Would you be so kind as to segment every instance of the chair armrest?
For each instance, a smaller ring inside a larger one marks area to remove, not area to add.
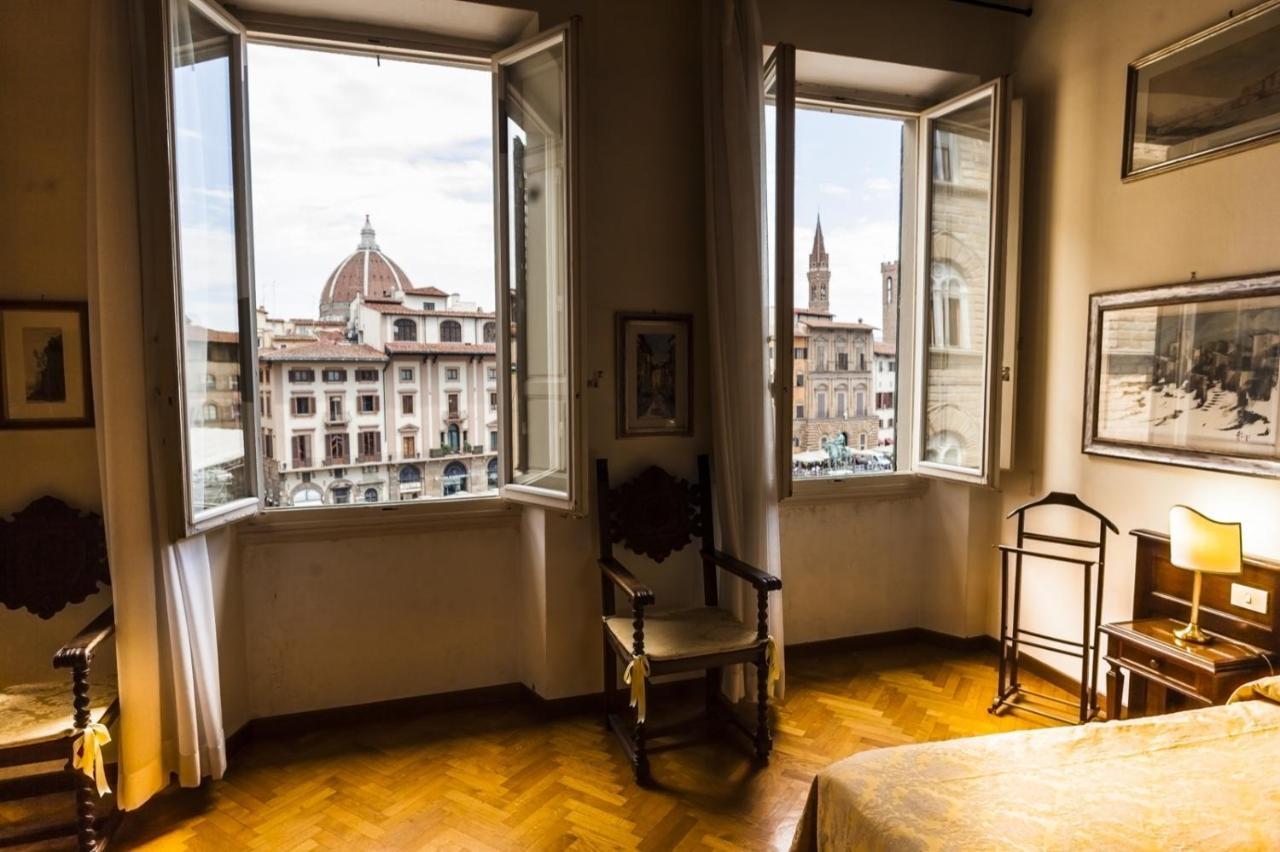
[[[605,575],[629,597],[634,605],[646,606],[654,603],[656,598],[653,592],[645,586],[626,568],[618,560],[611,558],[603,558],[597,561]]]
[[[759,591],[774,591],[779,590],[783,587],[780,578],[757,568],[717,549],[712,551],[702,551],[702,558],[704,562],[709,562],[716,565],[748,582]]]
[[[114,634],[115,629],[113,607],[108,607],[68,643],[58,650],[53,659],[53,667],[58,668],[68,668],[87,664],[99,644]]]

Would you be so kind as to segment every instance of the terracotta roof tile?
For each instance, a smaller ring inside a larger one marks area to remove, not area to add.
[[[408,295],[423,296],[442,297],[447,298],[450,294],[438,288],[430,286],[424,287],[408,287],[403,291]]]
[[[339,344],[321,342],[280,349],[262,350],[259,354],[260,360],[271,362],[288,361],[363,361],[383,362],[387,360],[387,355],[366,344],[343,343]]]
[[[890,342],[878,341],[873,344],[875,354],[890,355],[896,354],[896,344]]]
[[[386,344],[386,351],[391,355],[404,354],[452,354],[475,355],[496,355],[496,347],[494,343],[481,344],[459,343],[397,342],[390,342]]]

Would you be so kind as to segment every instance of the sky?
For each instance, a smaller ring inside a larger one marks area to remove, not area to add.
[[[899,121],[800,108],[796,115],[794,304],[799,307],[808,305],[808,261],[819,213],[830,264],[830,308],[842,322],[860,319],[878,327],[882,324],[880,262],[898,260],[902,127]],[[766,110],[766,140],[774,140],[774,109]],[[773,162],[769,160],[769,183],[773,185]]]
[[[316,318],[322,286],[335,267],[357,247],[365,214],[370,215],[380,249],[404,270],[415,287],[434,286],[493,310],[494,279],[491,80],[488,68],[478,70],[263,45],[249,45],[249,91],[256,300],[275,317]]]
[[[489,71],[254,44],[249,47],[249,94],[256,299],[275,317],[315,318],[322,286],[335,267],[356,248],[365,213],[370,215],[381,249],[401,266],[415,286],[435,286],[492,310],[494,303],[491,116]],[[830,306],[840,320],[881,324],[879,263],[898,256],[901,124],[897,121],[802,109],[796,113],[795,305],[808,304],[807,268],[816,217],[821,214],[831,270]],[[194,146],[186,160],[197,165],[190,178],[179,180],[185,199],[202,199],[201,212],[184,222],[184,290],[193,320],[217,327],[234,327],[231,300],[212,297],[220,279],[233,278],[230,227],[229,157],[225,145]],[[225,60],[201,70],[188,124],[216,130],[214,138],[226,140]],[[184,129],[179,115],[179,166],[184,159]],[[767,139],[773,139],[773,108],[766,110]],[[209,292],[207,307],[194,296]]]

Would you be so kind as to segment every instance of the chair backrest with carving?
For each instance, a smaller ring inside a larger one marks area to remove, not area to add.
[[[607,459],[597,459],[597,500],[601,557],[610,558],[614,544],[660,563],[673,553],[681,550],[695,538],[703,539],[704,547],[709,545],[711,517],[710,481],[706,456],[698,459],[701,482],[691,483],[656,466],[650,466],[632,479],[613,489],[610,484]]]
[[[37,499],[11,517],[0,519],[0,602],[10,609],[24,608],[44,619],[50,618],[69,604],[81,602],[97,591],[100,585],[110,585],[102,516],[91,512],[76,510],[57,498],[46,496]]]

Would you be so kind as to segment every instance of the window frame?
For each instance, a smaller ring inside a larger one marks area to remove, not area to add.
[[[573,516],[585,516],[587,449],[583,426],[582,385],[581,300],[579,294],[580,257],[579,220],[580,168],[578,66],[579,20],[576,16],[493,55],[492,59],[494,118],[495,237],[497,288],[497,331],[499,406],[499,495],[509,502],[561,510]],[[541,52],[557,42],[563,43],[564,64],[563,81],[565,192],[564,238],[565,252],[566,375],[565,380],[568,408],[565,426],[567,434],[566,487],[564,491],[511,482],[514,462],[510,437],[513,433],[511,404],[513,376],[510,293],[512,289],[508,265],[510,231],[506,213],[509,200],[507,185],[508,146],[504,127],[508,116],[504,68]]]
[[[469,518],[496,520],[515,517],[510,504],[512,495],[479,492],[451,500],[364,504],[358,501],[318,514],[307,507],[266,507],[262,439],[263,418],[256,405],[242,406],[246,435],[246,476],[252,495],[192,519],[183,410],[171,400],[184,399],[179,268],[177,264],[176,183],[174,179],[170,23],[174,3],[187,2],[206,13],[232,36],[233,56],[231,119],[235,156],[236,224],[242,397],[256,399],[261,379],[253,281],[250,158],[246,83],[249,43],[386,57],[493,72],[496,59],[534,41],[549,39],[563,30],[576,29],[577,19],[513,46],[417,30],[342,22],[237,9],[233,15],[214,0],[134,0],[143,37],[133,41],[137,106],[135,111],[144,279],[148,305],[156,309],[144,315],[149,349],[148,381],[169,392],[150,396],[148,417],[159,420],[165,437],[154,475],[167,510],[163,523],[171,541],[235,521],[248,520],[248,530],[332,528],[333,523],[363,524],[374,512],[393,513],[407,521],[451,528]],[[570,196],[567,222],[574,284],[568,303],[573,315],[572,353],[577,358],[576,198]],[[581,425],[575,425],[569,446],[580,474],[585,470],[586,448]],[[576,81],[570,76],[570,155],[576,159]],[[566,63],[576,67],[576,37],[566,37]],[[576,409],[580,394],[575,360],[572,396]],[[385,516],[380,525],[393,526],[401,522]],[[502,301],[495,285],[495,301],[501,317]],[[505,439],[500,437],[499,458],[505,457]],[[570,178],[569,187],[575,192],[579,181]],[[296,433],[290,433],[289,461]],[[576,487],[576,499],[581,500],[585,489]],[[310,464],[315,464],[315,445],[311,446]],[[417,461],[425,459],[424,450],[417,448]],[[502,349],[505,334],[499,330],[498,343]],[[387,426],[388,439],[397,433]]]
[[[799,412],[787,386],[787,407],[777,406],[776,444],[780,499],[813,502],[920,493],[932,478],[957,480],[980,486],[996,487],[1001,464],[1000,445],[1012,435],[1011,414],[1005,401],[1012,397],[1013,385],[1001,372],[1010,372],[1011,347],[1005,342],[1016,321],[1003,306],[1008,298],[1016,299],[1016,269],[1007,252],[1006,237],[1018,233],[1009,212],[1008,134],[1006,128],[1010,102],[1007,78],[998,77],[924,109],[907,109],[871,103],[852,92],[835,94],[829,85],[815,86],[795,81],[794,107],[896,119],[903,122],[899,268],[893,284],[898,316],[893,397],[895,425],[894,470],[854,476],[793,480],[791,474],[792,441],[789,417],[784,424],[782,413]],[[928,345],[927,327],[928,269],[923,264],[927,251],[929,170],[921,170],[920,163],[928,163],[928,118],[988,96],[994,90],[993,128],[991,252],[984,406],[984,467],[981,477],[922,460],[924,352]],[[795,282],[780,269],[795,263],[790,251],[784,256],[778,239],[778,271],[775,275],[775,352],[790,342],[786,352],[794,356],[792,336],[784,331],[784,305],[792,307]],[[794,201],[794,163],[789,164],[792,192],[777,191],[779,204],[787,195]],[[781,162],[776,171],[780,188],[784,166]],[[779,370],[785,358],[778,356],[774,370]],[[793,156],[795,143],[793,134],[788,144]],[[776,387],[775,400],[781,398],[782,387]],[[779,111],[778,128],[784,125]],[[779,43],[770,59],[778,55]]]
[[[185,342],[177,170],[172,24],[178,3],[187,3],[229,36],[228,83],[237,299],[238,353],[242,380],[238,391],[242,400],[258,398],[258,366],[253,356],[257,337],[256,312],[252,309],[253,281],[251,202],[244,188],[248,185],[248,134],[246,102],[246,31],[240,22],[213,0],[167,0],[135,7],[142,38],[134,39],[136,160],[138,176],[145,328],[149,355],[145,369],[149,383],[161,390],[150,396],[147,416],[160,431],[162,447],[153,451],[153,477],[162,506],[161,528],[171,541],[208,531],[260,513],[264,500],[261,437],[256,405],[241,406],[246,496],[208,510],[196,512],[191,493],[190,442],[187,427],[188,396]]]

